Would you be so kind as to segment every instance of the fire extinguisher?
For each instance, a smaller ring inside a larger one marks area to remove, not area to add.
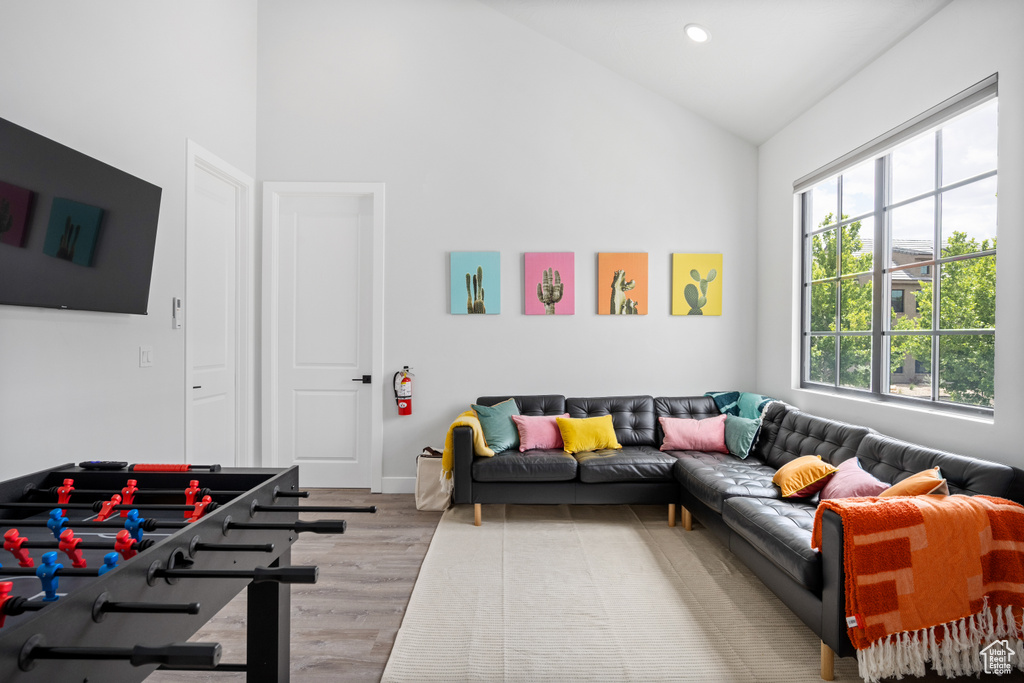
[[[412,388],[414,375],[410,371],[409,366],[403,366],[403,370],[395,373],[393,381],[396,401],[399,415],[412,415]]]

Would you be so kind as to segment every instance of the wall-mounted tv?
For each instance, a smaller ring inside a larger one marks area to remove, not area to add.
[[[10,122],[0,118],[0,304],[135,314],[147,314],[161,193],[161,188]]]

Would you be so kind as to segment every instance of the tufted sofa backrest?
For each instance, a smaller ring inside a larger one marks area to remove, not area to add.
[[[705,396],[689,396],[685,397],[658,397],[654,399],[656,419],[656,427],[655,444],[660,446],[664,440],[664,431],[657,418],[664,417],[691,419],[704,419],[721,415],[721,414],[713,398]]]
[[[874,431],[867,427],[853,425],[830,419],[811,415],[790,407],[784,415],[773,443],[764,458],[766,464],[778,468],[800,456],[809,455],[820,455],[823,460],[835,465],[854,456],[863,438]]]
[[[982,494],[1006,498],[1024,504],[1024,471],[1008,465],[958,455],[899,440],[876,433],[866,436],[861,442],[856,454],[861,467],[880,480],[893,484],[915,473],[938,466],[941,474],[946,479],[950,493],[971,495]]]
[[[561,395],[524,395],[518,396],[502,395],[500,396],[485,396],[477,399],[476,404],[488,406],[492,406],[512,398],[516,401],[520,414],[531,416],[553,415],[560,416],[565,414],[565,397]]]
[[[618,442],[623,446],[656,445],[656,422],[654,399],[650,396],[618,396],[614,397],[595,397],[591,398],[575,397],[566,398],[566,410],[572,418],[584,418],[611,415]]]
[[[766,461],[777,438],[786,414],[797,409],[781,401],[773,401],[764,408],[761,419],[761,425],[751,452],[751,456]]]

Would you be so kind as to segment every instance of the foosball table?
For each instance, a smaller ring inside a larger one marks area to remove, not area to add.
[[[289,681],[290,619],[290,583],[316,583],[318,567],[290,565],[291,547],[301,533],[344,533],[345,520],[301,521],[298,512],[374,512],[376,508],[299,506],[308,493],[298,490],[298,469],[223,468],[212,466],[82,463],[65,465],[0,483],[0,530],[4,537],[0,573],[0,677],[4,682],[140,682],[156,669],[244,671],[250,683],[279,683]],[[241,590],[246,589],[246,662],[221,662],[221,644],[185,642]]]

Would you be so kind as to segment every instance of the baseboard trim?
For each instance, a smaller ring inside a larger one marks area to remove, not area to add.
[[[416,487],[416,477],[382,477],[382,487],[381,492],[386,494],[391,493],[415,493]]]

